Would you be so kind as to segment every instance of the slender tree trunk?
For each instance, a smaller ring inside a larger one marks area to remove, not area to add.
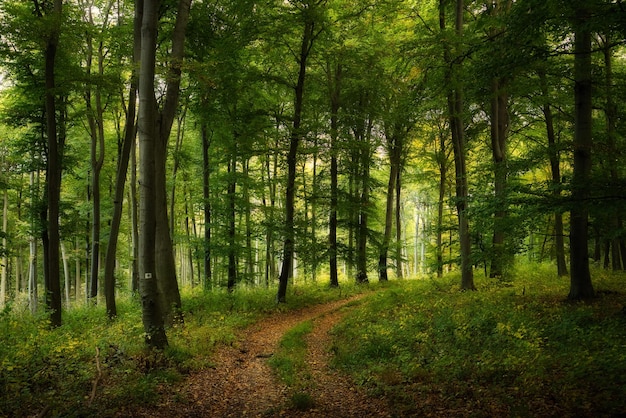
[[[204,289],[208,291],[211,287],[212,278],[211,263],[211,213],[210,190],[210,171],[209,150],[210,142],[205,122],[202,126],[202,141],[203,163],[203,191],[204,227]]]
[[[436,245],[437,273],[437,277],[443,277],[443,225],[444,205],[447,192],[447,176],[448,162],[445,143],[447,143],[442,130],[440,131],[439,148],[437,155],[437,159],[439,170],[439,196],[437,208],[437,222]],[[418,233],[416,226],[416,234]]]
[[[242,186],[243,190],[243,203],[245,207],[244,213],[245,217],[246,257],[246,278],[252,283],[256,282],[255,275],[255,262],[252,241],[252,228],[253,230],[251,215],[252,212],[250,194],[250,173],[249,168],[250,162],[250,158],[246,158],[243,164],[243,169],[244,181]]]
[[[131,229],[132,255],[131,287],[134,293],[139,293],[139,287],[139,219],[138,213],[139,207],[137,187],[138,183],[137,178],[137,169],[136,146],[132,146],[130,152],[130,182],[129,193],[130,207]],[[135,131],[135,136],[138,134]]]
[[[340,103],[342,68],[341,64],[336,64],[332,71],[329,64],[327,67],[327,72],[330,95],[331,121],[331,139],[330,152],[331,156],[330,169],[331,183],[329,217],[329,261],[330,287],[339,287],[337,264],[338,250],[337,236],[338,218],[338,134],[339,127],[338,118]]]
[[[552,194],[556,200],[560,199],[561,191],[560,154],[554,129],[554,120],[551,106],[549,100],[548,84],[546,78],[545,72],[540,71],[539,75],[542,94],[544,99],[543,104],[543,112],[546,125],[548,144],[548,149],[551,171],[553,190]],[[568,274],[565,256],[565,249],[563,219],[561,211],[555,211],[554,216],[555,249],[557,266],[557,275],[564,276]]]
[[[468,185],[466,161],[466,142],[463,119],[463,97],[459,74],[461,63],[452,61],[450,45],[444,44],[444,61],[451,67],[447,76],[447,85],[452,86],[447,97],[455,166],[456,194],[456,205],[458,217],[461,267],[461,290],[474,290],[473,270],[471,260],[471,239],[468,215]],[[459,43],[463,33],[463,22],[464,4],[463,0],[456,0],[455,6],[455,32]],[[440,0],[440,28],[445,31],[445,0]]]
[[[5,188],[3,192],[3,201],[2,234],[2,248],[3,252],[2,257],[2,264],[0,276],[0,310],[5,307],[7,300],[8,276],[8,252],[7,243],[8,221],[8,208],[9,204],[8,199],[8,188]]]
[[[401,280],[404,276],[403,271],[403,251],[404,247],[403,243],[402,234],[403,227],[402,222],[402,206],[401,202],[402,180],[402,169],[403,163],[399,160],[399,167],[397,171],[397,178],[395,184],[396,188],[395,193],[396,202],[395,203],[395,211],[396,241],[396,277]]]
[[[104,275],[106,306],[108,318],[114,318],[117,314],[115,295],[115,268],[118,239],[122,215],[126,178],[132,151],[135,146],[136,130],[136,107],[138,75],[134,68],[131,78],[128,103],[126,111],[125,128],[121,151],[118,156],[118,161],[113,206],[113,213],[109,239],[106,253]],[[137,7],[135,11],[134,24],[133,62],[136,68],[141,51],[141,36],[142,8]],[[132,247],[136,247],[135,240]],[[133,290],[137,289],[132,285]],[[135,256],[133,262],[136,262]]]
[[[605,73],[605,84],[604,88],[606,97],[605,110],[608,155],[617,155],[618,151],[616,145],[618,112],[613,97],[613,80],[612,47],[608,35],[603,43],[603,49]],[[622,269],[622,261],[619,236],[615,236],[617,231],[621,231],[622,225],[622,219],[619,213],[610,214],[609,224],[612,231],[611,244],[611,264],[612,270],[617,271]],[[616,159],[608,157],[607,161],[611,183],[617,187],[619,183],[619,177],[618,170],[616,166]]]
[[[388,150],[390,161],[390,169],[387,189],[386,200],[385,224],[383,238],[379,257],[378,267],[379,281],[388,281],[387,263],[388,253],[393,225],[394,209],[394,198],[397,176],[397,172],[399,168],[398,160],[399,146],[398,142],[400,139],[389,133],[388,144]]]
[[[233,149],[228,165],[228,189],[227,191],[228,201],[228,273],[227,288],[229,292],[233,292],[237,282],[236,246],[235,238],[236,236],[236,206],[235,202],[236,196],[236,157],[237,151]],[[233,143],[236,144],[238,138],[235,136]]]
[[[360,284],[368,283],[367,262],[368,214],[369,216],[370,188],[370,179],[371,151],[370,147],[372,124],[371,119],[363,122],[368,125],[359,131],[356,135],[362,143],[360,153],[361,157],[359,161],[360,165],[358,169],[360,173],[359,178],[361,182],[361,193],[359,202],[358,217],[358,222],[356,234],[356,282]]]
[[[142,319],[144,327],[146,343],[149,347],[161,349],[168,345],[158,293],[155,246],[156,236],[156,210],[155,153],[156,143],[159,139],[156,132],[157,113],[156,100],[154,94],[154,83],[156,56],[157,25],[159,4],[158,0],[143,0],[143,13],[141,36],[141,49],[140,60],[141,64],[139,83],[139,107],[138,128],[140,155],[140,181],[139,220],[140,226],[139,249],[140,289],[142,305]],[[137,0],[136,7],[141,7],[142,0]]]
[[[175,214],[176,191],[176,182],[178,171],[180,164],[180,152],[184,137],[184,131],[185,129],[184,124],[187,107],[186,105],[177,119],[176,140],[173,155],[172,180],[172,187],[170,193],[169,206],[170,234],[171,238],[175,236],[175,219],[174,212]]]
[[[52,327],[60,326],[62,322],[61,312],[62,302],[60,287],[60,255],[59,216],[62,146],[57,124],[56,85],[55,64],[59,39],[60,25],[62,14],[62,0],[54,0],[52,13],[54,24],[48,37],[45,52],[45,106],[46,112],[47,160],[46,186],[47,206],[47,229],[44,237],[45,263],[46,302],[50,312],[50,322]]]
[[[172,36],[172,43],[167,77],[166,92],[163,107],[157,118],[158,136],[155,151],[155,185],[156,189],[155,204],[157,208],[156,229],[156,248],[158,285],[161,299],[162,311],[166,323],[170,324],[176,321],[182,321],[180,294],[177,279],[172,238],[170,234],[167,211],[166,176],[167,145],[179,103],[181,74],[184,54],[185,35],[190,12],[191,0],[178,0],[176,20]]]
[[[576,10],[575,33],[575,56],[574,60],[575,100],[574,157],[572,184],[572,196],[573,204],[570,215],[570,284],[569,299],[575,300],[592,298],[595,294],[592,283],[589,266],[588,235],[588,217],[587,200],[590,195],[588,183],[591,170],[592,128],[592,84],[591,33],[586,22],[590,14],[585,5],[580,7]]]
[[[277,303],[285,303],[288,281],[292,273],[295,243],[294,244],[295,186],[297,155],[299,142],[302,135],[301,128],[301,123],[304,94],[304,88],[307,65],[307,60],[314,42],[314,23],[308,15],[305,19],[299,57],[299,70],[297,82],[295,88],[293,124],[290,139],[290,144],[287,159],[288,175],[286,184],[285,203],[285,238],[283,250],[283,262],[279,280],[277,299]]]
[[[62,261],[63,265],[64,281],[64,292],[66,307],[69,307],[71,302],[70,297],[70,292],[71,284],[69,267],[68,258],[66,251],[65,244],[61,241],[60,245]]]

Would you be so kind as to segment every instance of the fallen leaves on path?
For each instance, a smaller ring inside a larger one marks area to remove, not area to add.
[[[133,412],[124,411],[125,416],[144,417],[331,417],[337,418],[360,417],[392,417],[385,400],[370,397],[354,385],[349,378],[328,366],[331,355],[329,349],[331,340],[327,332],[342,318],[340,308],[355,298],[353,298],[287,312],[274,314],[260,321],[242,332],[236,344],[218,349],[214,357],[215,367],[193,373],[176,387],[169,387],[158,405]],[[291,390],[274,377],[267,363],[267,359],[276,349],[283,334],[297,324],[307,320],[314,320],[314,329],[307,339],[308,349],[307,361],[311,374],[311,384],[307,389],[312,401],[311,407],[303,411],[295,409],[290,402]]]

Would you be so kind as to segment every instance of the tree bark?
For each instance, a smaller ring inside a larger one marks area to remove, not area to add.
[[[370,143],[371,139],[372,122],[369,118],[361,122],[365,125],[356,131],[355,135],[361,143],[359,152],[360,156],[357,168],[359,174],[358,178],[361,186],[358,209],[358,217],[356,233],[356,282],[360,284],[368,283],[367,262],[367,249],[368,227],[370,192],[370,176],[371,156],[372,152]]]
[[[304,88],[307,66],[307,60],[314,42],[314,30],[315,22],[311,20],[310,16],[305,16],[300,52],[298,57],[299,65],[298,79],[295,88],[293,124],[290,137],[290,144],[287,159],[288,174],[286,183],[285,202],[285,237],[283,249],[283,262],[279,280],[277,299],[277,303],[285,303],[288,281],[292,273],[293,261],[295,245],[294,241],[295,189],[296,167],[298,147],[302,135],[301,128],[301,123],[304,94]]]
[[[204,275],[203,288],[208,291],[211,287],[212,276],[211,265],[211,214],[210,191],[210,171],[209,150],[210,142],[205,122],[201,127],[203,160],[203,194],[204,226]]]
[[[327,66],[327,73],[330,96],[330,108],[331,112],[330,129],[330,152],[331,156],[330,169],[331,182],[330,191],[329,226],[329,263],[330,287],[339,287],[337,262],[338,252],[337,234],[338,220],[338,136],[338,115],[340,103],[342,68],[341,64],[336,64],[334,69],[330,69],[330,63]]]
[[[139,248],[140,288],[142,307],[142,319],[144,327],[146,344],[150,347],[160,349],[168,345],[159,299],[157,281],[155,244],[156,238],[156,211],[155,152],[156,144],[159,140],[156,129],[157,113],[156,99],[154,93],[154,82],[156,58],[156,48],[158,12],[159,4],[158,0],[143,0],[143,14],[141,34],[141,50],[140,59],[141,65],[139,83],[139,108],[138,127],[140,158],[139,174],[140,178],[139,221],[140,225]],[[136,7],[140,7],[141,0],[137,2]]]
[[[379,281],[388,281],[387,263],[388,253],[393,225],[394,209],[394,198],[396,187],[397,173],[399,169],[400,143],[401,139],[393,133],[389,133],[388,142],[387,146],[390,160],[390,169],[387,189],[386,200],[385,225],[384,229],[383,240],[380,251],[378,266]]]
[[[444,42],[444,60],[450,67],[446,76],[446,85],[451,86],[447,98],[449,119],[453,149],[455,166],[456,194],[456,205],[458,217],[461,267],[461,290],[475,290],[473,275],[473,267],[471,261],[471,241],[469,221],[467,211],[468,207],[468,185],[466,161],[466,142],[463,119],[463,95],[460,77],[460,61],[452,59],[450,46]],[[455,6],[455,32],[459,43],[463,32],[463,17],[464,7],[463,0],[456,0]],[[445,0],[440,0],[440,27],[442,31],[446,29],[445,18]]]
[[[47,223],[46,234],[43,240],[45,248],[45,269],[46,299],[47,305],[50,311],[50,322],[52,327],[59,327],[62,322],[61,309],[62,301],[60,287],[60,251],[59,216],[61,173],[61,164],[62,146],[57,124],[56,85],[55,65],[60,31],[60,24],[62,16],[62,0],[54,0],[53,8],[50,12],[54,23],[48,36],[45,52],[45,99],[46,121],[47,151],[46,193],[47,203]]]
[[[121,221],[126,180],[131,155],[131,151],[135,144],[136,132],[136,107],[138,75],[136,69],[141,51],[141,39],[142,7],[138,6],[135,11],[134,22],[133,71],[131,77],[128,102],[126,114],[124,135],[121,150],[118,156],[115,189],[113,203],[113,214],[111,222],[110,234],[105,258],[104,281],[107,314],[109,318],[114,318],[117,314],[115,295],[115,265],[118,239]]]
[[[8,187],[5,186],[3,193],[2,230],[2,248],[3,252],[2,257],[2,264],[0,276],[0,309],[4,309],[7,299],[8,277],[8,257],[7,240],[6,238],[8,230],[8,208],[9,204],[8,199]]]
[[[157,263],[156,268],[163,315],[166,323],[170,324],[176,321],[182,321],[181,308],[181,299],[177,279],[172,238],[170,234],[167,210],[166,168],[168,141],[179,102],[181,74],[181,70],[184,56],[184,48],[186,28],[188,23],[191,0],[179,0],[177,10],[176,20],[172,37],[172,42],[164,103],[162,110],[159,112],[156,123],[158,132],[155,152],[155,204],[157,208],[156,219],[156,250]]]
[[[236,196],[236,159],[237,151],[233,148],[228,164],[228,187],[227,191],[228,209],[228,267],[227,288],[228,292],[233,292],[237,282],[236,246],[236,206],[235,202]],[[235,135],[233,142],[235,148],[238,139]]]
[[[507,215],[506,191],[508,174],[507,161],[507,141],[509,125],[508,102],[508,96],[505,89],[505,82],[499,78],[493,78],[491,88],[491,133],[492,155],[494,166],[494,195],[496,207],[494,214],[494,228],[492,240],[492,249],[490,271],[490,278],[502,277],[506,261],[505,238],[505,222]]]
[[[574,160],[572,183],[572,198],[573,204],[570,213],[570,289],[568,298],[574,300],[593,298],[595,294],[592,283],[589,266],[588,234],[588,217],[587,200],[590,196],[588,182],[590,178],[591,166],[592,131],[592,72],[591,49],[591,33],[586,23],[590,13],[583,5],[576,10],[575,25],[574,84],[575,102]]]
[[[549,98],[548,86],[545,72],[541,71],[539,73],[540,82],[543,98],[543,104],[542,108],[546,125],[548,144],[548,151],[551,169],[552,185],[553,189],[552,194],[556,200],[560,199],[561,191],[560,154],[554,129],[554,121],[551,104]],[[565,256],[565,246],[563,220],[563,216],[561,212],[557,210],[554,214],[555,251],[557,266],[557,274],[561,277],[568,274]]]
[[[402,156],[400,156],[399,167],[396,174],[397,178],[395,184],[395,215],[396,237],[396,277],[401,280],[404,276],[403,271],[403,250],[404,248],[402,236],[403,227],[402,220],[402,207],[401,203],[402,195],[401,196],[402,188],[402,166],[403,168]]]

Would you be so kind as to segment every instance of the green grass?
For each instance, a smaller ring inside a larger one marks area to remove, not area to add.
[[[232,294],[220,289],[206,294],[199,289],[185,289],[182,295],[185,324],[167,330],[170,346],[162,354],[145,350],[139,301],[129,297],[118,299],[118,317],[114,322],[107,321],[103,300],[101,305],[76,307],[63,313],[63,327],[50,330],[45,315],[32,316],[23,305],[15,303],[0,314],[0,416],[20,417],[37,415],[40,411],[47,410],[49,416],[112,416],[123,405],[153,404],[158,398],[160,390],[181,380],[186,373],[211,365],[211,356],[218,345],[233,343],[238,330],[268,314],[343,298],[362,291],[363,288],[345,283],[341,289],[329,289],[325,284],[289,286],[288,304],[276,305],[274,289],[238,287]],[[99,374],[98,365],[101,371],[93,402],[90,402],[93,384]]]
[[[282,381],[290,387],[298,389],[304,387],[307,376],[307,368],[306,361],[307,345],[305,339],[308,334],[312,331],[313,326],[311,321],[304,321],[292,328],[284,334],[280,341],[278,351],[270,358],[269,363],[270,366]]]
[[[359,383],[373,391],[391,397],[399,415],[488,416],[613,416],[626,414],[626,314],[624,310],[626,275],[594,270],[594,283],[600,297],[588,303],[574,303],[565,301],[570,279],[555,277],[554,267],[520,266],[505,283],[476,276],[478,292],[460,292],[458,276],[449,276],[444,280],[420,280],[392,283],[389,288],[372,296],[348,314],[344,322],[334,330],[335,338],[336,365],[353,374]]]

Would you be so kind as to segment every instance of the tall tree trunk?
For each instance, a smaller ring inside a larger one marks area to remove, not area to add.
[[[139,287],[139,221],[138,217],[139,207],[137,187],[138,183],[137,174],[137,164],[136,147],[132,145],[130,153],[130,178],[129,197],[130,205],[131,231],[132,253],[131,287],[134,293],[139,293]],[[137,127],[135,127],[135,140],[136,142],[137,131]]]
[[[203,165],[203,198],[204,220],[204,275],[203,288],[208,291],[211,287],[212,276],[211,265],[211,214],[210,191],[210,171],[209,150],[210,142],[207,130],[207,126],[204,122],[201,129],[202,139]]]
[[[253,230],[251,215],[252,212],[250,194],[250,173],[249,168],[250,162],[250,158],[246,158],[243,164],[243,169],[244,181],[242,186],[243,190],[243,203],[245,207],[244,213],[245,215],[246,259],[246,278],[252,283],[256,283],[255,272],[255,263],[252,242],[252,228]]]
[[[285,237],[283,251],[283,262],[279,280],[277,299],[277,303],[285,303],[288,281],[292,273],[293,261],[295,245],[294,241],[295,189],[296,167],[298,147],[302,135],[301,128],[301,123],[304,94],[304,88],[307,65],[307,60],[314,42],[314,22],[310,16],[305,16],[300,52],[298,57],[299,65],[298,79],[295,87],[294,108],[293,124],[290,137],[290,144],[287,159],[288,175],[286,184],[285,201]]]
[[[156,250],[157,263],[156,267],[158,279],[159,293],[161,299],[162,311],[166,323],[170,324],[176,321],[182,321],[180,293],[177,280],[173,244],[169,229],[167,210],[166,175],[167,145],[179,102],[181,74],[184,52],[185,35],[190,12],[191,0],[178,0],[176,20],[172,36],[171,52],[169,56],[170,60],[167,77],[166,93],[163,107],[157,118],[158,140],[156,144],[155,163],[155,204],[157,208],[156,227]]]
[[[61,171],[62,139],[58,132],[57,120],[56,85],[55,66],[60,30],[60,23],[62,19],[62,0],[54,0],[53,8],[50,12],[54,23],[48,36],[45,52],[45,98],[46,120],[47,152],[46,194],[47,200],[47,227],[44,239],[45,253],[45,268],[46,300],[50,313],[50,322],[53,327],[60,326],[62,322],[61,309],[62,301],[60,287],[60,253],[59,214]]]
[[[236,197],[236,158],[237,152],[234,148],[228,163],[228,187],[227,191],[228,209],[228,273],[227,288],[229,292],[233,292],[237,282],[236,245],[236,205],[235,201]],[[236,135],[233,141],[235,147],[238,139]]]
[[[143,0],[143,13],[141,36],[141,49],[140,60],[138,129],[140,156],[140,164],[139,168],[140,180],[139,219],[140,227],[139,248],[140,290],[142,306],[142,319],[144,327],[146,343],[150,347],[161,349],[168,345],[158,293],[155,244],[156,238],[156,207],[155,154],[156,144],[159,140],[156,129],[157,115],[157,108],[154,90],[154,83],[156,56],[157,25],[159,4],[158,0]],[[137,0],[136,7],[141,7],[142,0]]]
[[[341,64],[336,64],[334,69],[330,69],[330,63],[327,66],[327,73],[330,95],[331,121],[330,155],[331,153],[330,172],[331,179],[330,194],[329,223],[329,261],[330,287],[339,287],[337,266],[338,248],[337,238],[338,216],[338,134],[339,127],[338,120],[338,115],[340,103],[342,68]]]
[[[124,135],[121,149],[118,158],[113,206],[113,214],[111,222],[110,234],[105,258],[104,281],[107,314],[109,318],[114,318],[117,314],[115,295],[115,270],[117,246],[122,214],[126,179],[132,150],[135,146],[136,128],[136,107],[138,75],[136,70],[141,50],[141,36],[142,8],[136,7],[134,19],[133,71],[129,91],[129,95],[125,121]]]
[[[360,150],[360,156],[358,170],[361,183],[361,187],[358,210],[358,221],[356,233],[356,283],[368,283],[367,262],[368,214],[369,216],[370,189],[371,143],[370,145],[371,138],[372,122],[369,118],[367,121],[362,121],[368,126],[364,126],[354,134],[361,141]]]
[[[186,105],[176,119],[177,120],[176,139],[173,154],[172,181],[172,185],[170,193],[169,206],[170,236],[175,237],[175,215],[174,217],[176,198],[176,181],[178,172],[180,165],[180,152],[184,137],[184,131],[185,129],[184,124],[187,107]]]
[[[8,208],[9,204],[8,199],[8,187],[5,187],[3,192],[2,231],[2,264],[0,276],[0,309],[4,308],[7,301],[8,275],[8,251],[7,247],[8,213]]]
[[[446,139],[441,128],[439,138],[439,148],[437,154],[437,160],[439,171],[439,195],[437,209],[437,222],[436,245],[437,273],[437,277],[443,277],[443,223],[444,205],[447,192],[447,184],[448,156],[446,150]],[[418,233],[416,226],[416,234]]]
[[[471,260],[471,240],[468,213],[468,185],[466,161],[466,142],[463,119],[463,95],[459,73],[461,65],[460,61],[453,61],[451,54],[451,49],[448,44],[444,44],[444,60],[450,67],[447,77],[446,83],[450,88],[447,99],[455,166],[456,196],[456,205],[458,217],[461,267],[461,290],[474,290],[473,270]],[[455,6],[455,30],[457,38],[459,44],[463,33],[463,22],[464,4],[463,0],[456,0]],[[440,27],[442,31],[446,29],[445,18],[445,0],[440,0]]]
[[[499,78],[493,78],[491,88],[491,135],[492,155],[494,166],[494,195],[496,206],[494,214],[494,228],[492,240],[492,248],[490,272],[490,278],[502,277],[504,268],[507,261],[505,246],[505,224],[508,210],[506,192],[508,172],[507,163],[507,140],[509,127],[508,98],[505,88],[505,82]]]
[[[554,129],[554,121],[551,103],[550,105],[548,86],[545,71],[540,71],[539,76],[543,99],[543,103],[542,108],[546,125],[547,136],[548,140],[548,150],[551,169],[552,186],[553,190],[552,195],[557,201],[561,195],[560,153]],[[555,251],[557,266],[557,274],[561,277],[568,274],[565,253],[563,218],[561,211],[555,211],[554,218]]]
[[[397,177],[395,184],[396,188],[395,193],[396,202],[395,203],[395,215],[396,237],[396,277],[401,280],[404,276],[403,271],[403,248],[404,250],[402,235],[403,226],[402,223],[402,207],[401,203],[402,179],[402,169],[403,163],[399,160],[399,167],[396,173]]]
[[[385,225],[382,243],[379,256],[378,269],[379,281],[388,281],[387,260],[393,225],[394,209],[394,198],[397,176],[397,172],[399,168],[398,160],[399,144],[400,138],[396,136],[392,133],[388,133],[388,142],[387,146],[390,160],[390,169],[387,189],[386,200]]]
[[[616,129],[618,117],[617,109],[613,97],[613,76],[612,53],[612,48],[609,35],[603,42],[603,49],[605,73],[605,84],[604,88],[606,97],[605,110],[607,141],[607,151],[610,156],[617,155],[618,151],[616,145]],[[616,233],[622,229],[622,220],[619,213],[611,213],[609,221],[610,228],[613,232],[611,238],[611,262],[612,270],[616,271],[622,269],[622,262],[620,244],[620,240]],[[619,177],[618,170],[616,166],[616,159],[608,157],[607,161],[611,183],[617,187],[619,182]]]
[[[588,183],[591,170],[592,128],[592,72],[591,49],[591,32],[586,22],[590,15],[585,6],[578,6],[576,11],[575,24],[574,78],[575,102],[574,155],[574,160],[572,182],[572,199],[573,203],[570,215],[570,284],[569,299],[575,300],[592,298],[595,294],[592,283],[589,266],[588,237],[588,217],[587,200],[590,195]]]

